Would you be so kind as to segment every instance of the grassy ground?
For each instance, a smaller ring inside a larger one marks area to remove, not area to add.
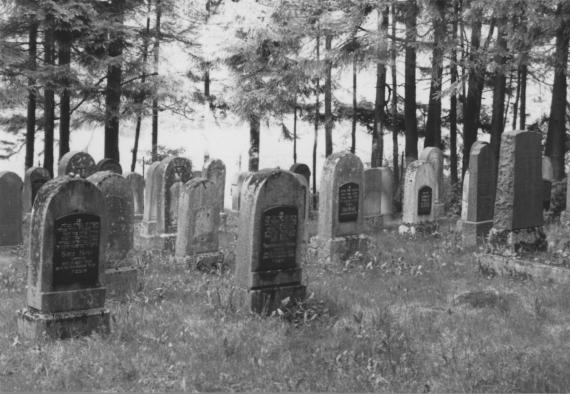
[[[25,261],[10,255],[10,263],[0,264],[0,390],[101,391],[294,391],[517,392],[569,391],[570,381],[570,289],[561,286],[502,278],[488,278],[479,273],[474,255],[458,248],[454,232],[443,231],[441,235],[404,238],[387,231],[376,236],[376,246],[371,256],[361,256],[341,266],[328,266],[316,261],[306,261],[304,273],[310,296],[302,305],[287,304],[271,317],[263,318],[238,310],[234,302],[231,270],[208,273],[192,271],[160,254],[140,254],[136,260],[143,273],[143,289],[126,301],[108,300],[108,306],[112,313],[112,333],[108,336],[49,342],[31,343],[17,336],[15,311],[24,306]]]

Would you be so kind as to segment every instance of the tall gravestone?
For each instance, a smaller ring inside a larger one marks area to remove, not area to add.
[[[218,203],[219,207],[219,213],[224,211],[226,172],[225,164],[221,160],[215,159],[210,159],[204,163],[202,173],[202,177],[207,179],[211,181],[214,185],[216,192],[217,192],[214,197]]]
[[[495,155],[489,143],[480,141],[476,141],[471,147],[469,161],[469,167],[464,177],[461,219],[459,225],[461,232],[464,246],[475,246],[486,238],[493,225],[493,219],[495,199]]]
[[[10,246],[22,244],[22,221],[23,217],[22,202],[22,180],[18,175],[12,172],[7,171],[5,172],[0,172],[0,246]]]
[[[144,197],[145,181],[143,176],[134,172],[132,172],[125,175],[125,178],[129,184],[131,191],[133,195],[134,209],[134,218],[135,222],[139,222],[142,220],[144,211]]]
[[[58,338],[87,335],[94,331],[105,333],[109,332],[109,312],[105,307],[104,267],[105,243],[107,236],[107,221],[104,197],[98,188],[89,181],[76,177],[60,177],[48,182],[39,190],[32,214],[32,220],[27,278],[27,308],[18,311],[18,331],[23,337],[37,338],[45,335],[49,337]]]
[[[122,175],[123,171],[121,166],[120,163],[112,159],[109,158],[105,158],[101,160],[96,164],[96,172],[105,171],[109,171]]]
[[[291,172],[278,169],[262,170],[252,174],[244,184],[239,219],[235,278],[238,286],[244,290],[247,307],[257,313],[266,314],[278,308],[285,298],[304,299],[306,289],[302,282],[302,273],[301,262],[303,258],[303,242],[305,227],[304,214],[306,197],[301,184],[295,175]]]
[[[381,228],[382,224],[381,204],[382,200],[382,170],[378,167],[373,168],[364,169],[364,182],[363,205],[363,209],[364,221],[369,230],[377,230]]]
[[[542,179],[541,138],[540,133],[527,131],[507,131],[502,134],[498,172],[497,187],[494,210],[494,222],[489,237],[491,246],[497,249],[505,249],[517,251],[529,251],[546,250],[547,245],[545,235],[543,231],[543,216],[542,211],[544,191]]]
[[[392,170],[388,167],[379,167],[381,174],[381,205],[380,203],[381,214],[384,219],[391,219],[394,212],[393,202],[394,196],[394,178]]]
[[[182,157],[167,157],[158,164],[152,165],[148,172],[145,191],[145,208],[142,225],[141,232],[136,241],[137,245],[144,249],[161,249],[174,250],[177,232],[178,206],[180,195],[184,185],[192,176],[192,165],[190,160]]]
[[[105,285],[109,294],[122,295],[137,289],[137,271],[131,260],[126,257],[133,248],[134,214],[133,196],[129,182],[120,174],[110,171],[100,171],[90,176],[88,180],[95,184],[103,194],[105,201],[108,220],[108,229],[106,241],[104,261],[105,267]]]
[[[179,209],[179,215],[175,252],[177,258],[186,260],[190,266],[198,268],[216,268],[223,262],[223,255],[219,250],[219,239],[218,230],[220,225],[219,196],[218,185],[208,179],[202,178],[193,178],[185,184],[180,198]]]
[[[250,174],[250,172],[242,172],[237,174],[232,182],[231,188],[232,204],[232,211],[237,212],[240,210],[240,196],[243,183]]]
[[[85,152],[69,151],[60,158],[58,166],[58,176],[71,175],[77,175],[83,178],[86,178],[96,172],[96,165],[92,156]]]
[[[443,153],[438,147],[426,147],[420,152],[419,159],[420,160],[427,162],[433,167],[436,178],[436,182],[434,190],[434,217],[437,218],[444,214],[444,193],[443,160]]]
[[[430,163],[420,160],[416,160],[408,165],[406,172],[404,183],[404,198],[402,224],[400,232],[412,231],[412,233],[416,231],[430,232],[437,228],[434,205],[435,201],[434,193],[437,186],[437,177],[434,168]]]
[[[554,180],[554,173],[551,158],[547,156],[542,156],[542,178],[544,187],[543,206],[543,210],[550,210],[550,205],[551,199],[552,187]]]
[[[23,239],[26,250],[27,248],[29,239],[29,235],[31,212],[35,198],[39,190],[45,183],[51,179],[51,176],[48,170],[42,167],[31,167],[26,171],[24,179],[22,198],[23,198],[23,220],[22,224],[23,228]]]
[[[318,260],[329,260],[333,262],[340,262],[347,259],[356,252],[366,252],[369,244],[369,238],[363,235],[363,197],[364,179],[362,162],[358,157],[349,152],[338,152],[329,156],[325,162],[321,177],[319,199],[318,235],[312,238],[310,248],[312,253],[316,252]]]

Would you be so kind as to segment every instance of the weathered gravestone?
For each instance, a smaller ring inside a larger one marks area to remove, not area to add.
[[[377,230],[381,228],[382,224],[381,208],[382,196],[382,172],[378,166],[374,168],[369,168],[364,170],[364,182],[363,209],[364,221],[369,230]]]
[[[202,172],[202,177],[207,179],[211,181],[214,185],[216,192],[214,196],[215,201],[218,203],[218,212],[224,212],[225,191],[226,169],[225,164],[221,160],[215,159],[210,159],[204,164]]]
[[[337,263],[347,259],[356,252],[367,252],[369,243],[369,238],[363,234],[363,193],[364,183],[362,163],[358,157],[348,151],[331,154],[327,159],[322,172],[320,185],[319,200],[318,235],[311,239],[310,251],[320,260],[330,259],[330,261]]]
[[[26,171],[24,180],[22,197],[23,199],[23,239],[26,251],[28,249],[29,233],[30,226],[31,212],[36,195],[39,190],[45,183],[51,179],[51,176],[48,170],[42,167],[31,167]]]
[[[303,163],[295,163],[290,167],[290,171],[294,173],[302,175],[306,180],[308,185],[310,185],[311,178],[311,171],[308,165],[307,165]]]
[[[443,155],[442,151],[436,147],[425,147],[420,153],[419,160],[427,162],[433,167],[436,178],[436,183],[433,191],[434,195],[433,197],[434,201],[434,218],[437,218],[441,216],[445,213],[444,204],[444,200]]]
[[[266,314],[278,308],[284,299],[304,299],[306,289],[302,282],[301,262],[303,258],[303,242],[305,227],[304,215],[306,196],[301,184],[293,173],[278,169],[260,171],[252,174],[244,184],[239,215],[238,236],[236,255],[236,271],[235,276],[238,286],[244,290],[246,303],[249,309],[258,313]]]
[[[232,206],[232,210],[237,213],[240,209],[240,196],[243,184],[245,180],[251,173],[249,172],[242,172],[237,174],[232,182],[231,188]]]
[[[103,260],[107,235],[107,221],[104,198],[100,190],[93,183],[78,177],[60,177],[48,182],[39,190],[32,213],[32,219],[27,278],[27,308],[18,311],[18,331],[23,337],[36,338],[46,335],[49,337],[58,338],[87,335],[94,331],[105,333],[109,332],[109,311],[105,309],[104,265]]]
[[[554,179],[554,174],[553,169],[552,162],[551,158],[547,156],[542,156],[542,177],[544,190],[543,203],[543,210],[550,210],[550,204],[551,198],[552,186]]]
[[[71,175],[77,175],[83,178],[86,178],[96,172],[96,165],[92,156],[85,152],[70,151],[63,155],[59,161],[58,168],[58,176]]]
[[[394,183],[394,179],[392,170],[388,167],[379,167],[381,174],[381,202],[380,206],[382,218],[391,219],[394,211],[393,205],[394,191],[393,193]]]
[[[144,205],[144,197],[145,181],[142,175],[132,172],[125,175],[125,178],[129,184],[133,195],[134,209],[134,217],[135,223],[139,222],[143,219]]]
[[[120,163],[112,159],[108,158],[105,158],[101,160],[96,164],[96,172],[107,171],[109,171],[122,175],[123,171],[121,166]]]
[[[219,250],[219,239],[218,230],[220,225],[219,196],[218,185],[205,178],[193,178],[185,184],[181,194],[179,205],[179,219],[177,233],[175,252],[177,258],[186,260],[190,266],[202,269],[208,269],[220,266],[223,261],[223,255]]]
[[[431,232],[437,228],[434,205],[435,201],[435,190],[437,186],[437,178],[433,166],[426,161],[416,160],[408,165],[406,172],[404,184],[404,196],[402,225],[399,232],[404,233],[410,231],[414,234],[416,231]]]
[[[192,176],[192,165],[190,160],[182,157],[167,157],[157,165],[151,165],[148,172],[145,189],[145,208],[141,231],[136,241],[137,245],[144,249],[161,249],[174,250],[177,232],[178,204],[183,186]]]
[[[494,212],[494,223],[489,235],[490,243],[495,250],[505,249],[517,251],[529,251],[546,250],[547,245],[545,235],[543,231],[543,220],[542,211],[544,191],[542,179],[541,138],[540,133],[527,131],[508,131],[503,133],[501,143],[497,185]]]
[[[464,176],[461,219],[458,223],[461,233],[464,246],[475,246],[486,238],[493,225],[493,218],[495,199],[495,155],[489,143],[480,141],[476,141],[471,148],[469,160],[469,168]]]
[[[110,171],[100,171],[90,176],[88,180],[95,184],[103,194],[106,206],[106,213],[108,220],[108,230],[106,239],[104,260],[105,268],[105,284],[108,294],[119,296],[135,291],[137,287],[137,271],[133,264],[131,259],[127,259],[127,255],[133,248],[134,212],[133,196],[129,182],[120,174]]]
[[[22,202],[22,180],[18,175],[12,172],[7,171],[5,172],[0,172],[0,246],[7,246],[18,245],[22,243],[22,221],[23,217]]]

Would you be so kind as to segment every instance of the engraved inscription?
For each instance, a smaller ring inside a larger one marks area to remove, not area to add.
[[[298,208],[294,206],[281,206],[266,210],[263,214],[262,219],[260,260],[260,266],[262,270],[288,268],[296,266],[296,260],[298,221]]]
[[[358,217],[359,203],[359,185],[356,183],[347,183],[339,187],[338,198],[338,218],[339,222],[349,222],[356,221]]]
[[[53,286],[76,284],[87,287],[98,285],[100,225],[100,216],[80,213],[68,215],[55,220],[54,229],[53,279]]]
[[[432,197],[432,188],[428,186],[424,186],[418,190],[418,215],[431,215]]]

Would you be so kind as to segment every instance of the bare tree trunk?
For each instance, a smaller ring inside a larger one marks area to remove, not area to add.
[[[497,159],[495,164],[498,166],[498,162],[501,136],[503,132],[505,109],[506,80],[505,69],[507,46],[506,34],[504,24],[501,24],[498,33],[495,58],[496,68],[494,80],[493,103],[490,144],[494,152],[496,159]]]
[[[520,82],[520,113],[519,126],[522,131],[526,128],[526,91],[527,81],[528,65],[525,63],[521,65]]]
[[[293,163],[297,163],[297,113],[298,109],[297,108],[297,103],[295,99],[294,111],[294,115],[293,134]]]
[[[325,37],[325,48],[327,52],[326,65],[326,72],[324,96],[325,116],[325,153],[326,157],[330,156],[333,153],[332,134],[333,123],[332,114],[332,61],[330,57],[330,53],[332,44],[332,36],[328,33]]]
[[[406,24],[406,39],[405,62],[405,122],[406,144],[405,151],[406,158],[411,157],[417,160],[418,154],[417,144],[418,140],[416,110],[416,54],[415,43],[417,32],[417,28],[416,19],[418,10],[417,5],[415,0],[407,0],[405,20]]]
[[[392,128],[393,158],[392,162],[394,171],[393,170],[394,180],[394,191],[399,183],[398,137],[398,132],[397,117],[398,113],[397,104],[398,100],[397,83],[397,74],[396,65],[397,55],[396,24],[395,1],[392,1],[391,18],[392,22],[391,29],[393,40],[392,39],[391,58],[392,93],[391,115],[392,113]]]
[[[69,83],[69,80],[65,75],[62,79],[63,84],[66,86],[62,91],[60,95],[60,108],[59,131],[59,159],[70,150],[70,118],[71,114],[70,109],[70,91],[68,87]],[[69,71],[71,59],[71,44],[72,46],[71,26],[60,22],[55,34],[57,43],[59,47],[58,51],[59,65]]]
[[[156,11],[155,34],[155,38],[153,51],[154,63],[154,73],[158,76],[159,66],[160,44],[161,36],[160,30],[161,16],[161,0],[156,0]],[[153,162],[158,160],[158,99],[155,94],[152,101],[152,143],[151,154]]]
[[[452,186],[459,184],[458,169],[457,144],[457,90],[455,87],[450,94],[450,109],[449,113],[450,119],[450,173]],[[454,0],[453,7],[452,32],[451,58],[450,63],[450,73],[451,83],[454,87],[458,79],[457,56],[457,34],[460,6],[459,0]]]
[[[350,150],[354,155],[355,151],[356,137],[357,115],[357,56],[355,51],[353,58],[353,93],[352,97],[353,111],[352,121],[351,138],[351,146]]]
[[[316,181],[317,175],[317,152],[318,138],[319,116],[319,108],[320,104],[319,97],[320,83],[320,79],[321,78],[317,77],[316,82],[316,90],[315,94],[316,98],[315,109],[314,134],[313,152],[312,156],[313,178],[312,176],[313,184],[313,194],[316,195],[317,193],[317,185]],[[316,40],[316,51],[317,65],[320,61],[320,37],[321,36],[317,35]],[[315,200],[313,202],[313,208],[317,209],[318,207]]]
[[[377,8],[378,16],[378,27],[377,50],[378,54],[376,80],[376,90],[374,116],[374,128],[372,136],[371,167],[380,167],[383,163],[383,140],[386,116],[384,108],[386,100],[386,40],[388,25],[388,14],[389,10],[386,6],[383,10]]]
[[[520,95],[520,68],[517,68],[517,84],[515,100],[513,104],[513,112],[512,129],[515,130],[517,129],[518,107]]]
[[[250,140],[249,159],[249,163],[248,170],[251,172],[255,172],[259,170],[259,157],[260,135],[260,117],[256,115],[251,115],[249,120],[250,126]]]
[[[49,82],[44,88],[44,160],[43,167],[46,168],[53,177],[54,156],[53,152],[54,136],[55,101],[54,94],[54,89]],[[48,13],[46,16],[44,31],[44,62],[46,66],[54,66],[54,40],[53,17]]]
[[[25,167],[27,169],[33,166],[34,156],[35,135],[36,121],[36,92],[35,88],[36,80],[32,77],[28,77],[28,100],[27,104],[26,133],[26,144]],[[38,24],[35,17],[31,17],[28,32],[28,66],[31,71],[36,71],[37,40]]]

